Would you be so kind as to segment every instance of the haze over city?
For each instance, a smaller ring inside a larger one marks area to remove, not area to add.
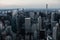
[[[0,8],[14,8],[18,7],[23,8],[45,8],[45,5],[48,4],[49,6],[49,8],[60,8],[59,3],[60,5],[60,0],[0,0]]]

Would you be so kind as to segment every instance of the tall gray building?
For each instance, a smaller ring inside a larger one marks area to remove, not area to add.
[[[12,15],[13,17],[16,13],[17,15],[17,10],[13,10]]]
[[[31,18],[25,18],[25,30],[26,32],[30,32],[31,26]]]
[[[34,18],[34,12],[31,12],[29,13],[31,18]]]
[[[3,23],[0,21],[0,33],[4,28]]]
[[[59,25],[57,22],[55,27],[53,27],[53,40],[57,40],[57,28]]]
[[[36,31],[34,30],[39,30],[39,25],[37,24],[33,24],[32,27],[32,32]]]
[[[54,21],[54,12],[52,12],[51,15],[51,21]]]
[[[38,18],[38,27],[39,25],[38,29],[41,30],[42,28],[42,20],[40,15]]]

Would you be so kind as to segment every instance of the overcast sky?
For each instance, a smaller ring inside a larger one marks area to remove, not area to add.
[[[60,0],[0,0],[0,7],[15,7],[28,8],[45,8],[46,2],[49,6],[49,8],[60,8]]]

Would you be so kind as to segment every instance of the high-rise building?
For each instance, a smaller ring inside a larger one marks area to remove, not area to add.
[[[0,33],[4,28],[3,23],[0,21]]]
[[[29,13],[31,18],[34,18],[34,12],[31,12]]]
[[[54,12],[52,12],[51,15],[51,21],[54,21]]]
[[[39,25],[38,29],[41,30],[42,28],[42,20],[40,15],[38,18],[38,25]]]
[[[32,27],[32,32],[36,31],[34,30],[39,30],[39,25],[37,24],[33,24]]]
[[[59,25],[57,22],[55,27],[53,27],[53,40],[57,40],[57,28]]]
[[[12,15],[13,17],[17,12],[17,10],[13,10]]]
[[[48,9],[48,4],[46,4],[46,9]]]
[[[37,34],[38,36],[37,31],[36,29],[34,32],[34,37],[33,38],[34,40],[38,40],[38,39],[37,36],[38,38]]]
[[[39,12],[37,12],[38,17],[39,16]]]
[[[25,30],[26,32],[30,32],[31,26],[31,18],[25,18]]]
[[[56,25],[57,21],[51,21],[51,27],[54,27]]]
[[[48,9],[48,4],[46,4],[46,18],[47,20]]]

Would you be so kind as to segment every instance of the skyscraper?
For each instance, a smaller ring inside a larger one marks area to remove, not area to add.
[[[57,22],[55,27],[53,27],[53,40],[57,40],[57,28],[59,25]]]
[[[54,21],[54,12],[52,12],[51,15],[51,21]]]
[[[31,23],[31,18],[25,18],[25,30],[26,32],[30,32],[30,31],[31,27],[30,29]]]
[[[34,12],[31,12],[29,13],[31,18],[35,17],[34,16]]]
[[[17,10],[13,10],[12,15],[13,17],[17,12]]]
[[[40,15],[38,18],[38,20],[39,30],[43,29],[42,28],[42,20]]]
[[[48,9],[48,4],[46,4],[46,18],[47,20]]]

